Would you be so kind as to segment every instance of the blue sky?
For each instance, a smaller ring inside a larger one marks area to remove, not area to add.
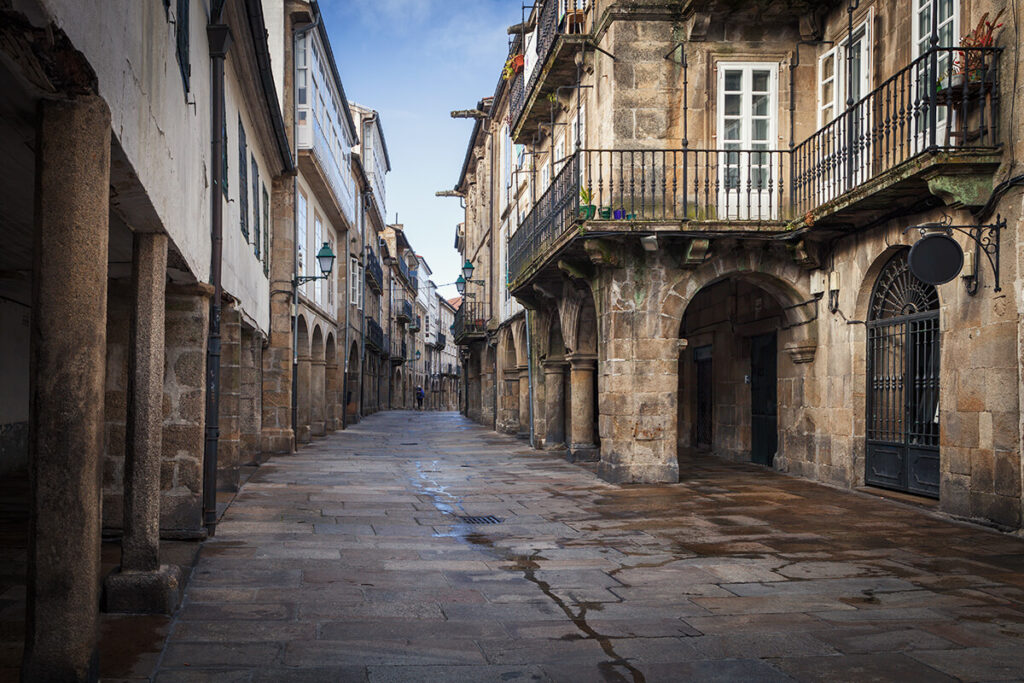
[[[506,28],[521,21],[521,0],[320,0],[320,6],[348,99],[379,111],[393,168],[387,180],[387,220],[394,223],[396,211],[415,250],[426,258],[437,284],[453,282],[461,265],[454,244],[455,225],[464,218],[458,198],[435,198],[434,191],[452,189],[458,179],[474,121],[449,118],[450,110],[473,108],[480,98],[493,94],[508,48]],[[441,291],[448,297],[457,295],[453,286]]]

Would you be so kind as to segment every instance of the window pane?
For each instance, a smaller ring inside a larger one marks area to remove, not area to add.
[[[727,70],[724,77],[725,83],[725,91],[740,91],[742,86],[742,72],[735,70]]]
[[[737,116],[740,114],[741,102],[741,96],[737,94],[735,95],[730,94],[724,96],[724,114],[727,116]]]
[[[822,69],[823,79],[831,78],[834,74],[835,60],[834,55],[829,55],[822,61]]]
[[[831,104],[834,100],[834,89],[832,81],[827,83],[823,84],[822,97],[824,103]]]
[[[755,116],[769,116],[769,95],[752,95],[752,114]]]
[[[765,141],[768,137],[768,119],[753,119],[753,125],[752,140],[759,141]]]
[[[741,121],[738,119],[734,119],[725,121],[724,140],[739,140],[741,132]]]
[[[769,89],[769,84],[770,72],[760,70],[752,71],[753,81],[753,85],[752,90],[755,92],[767,92]]]

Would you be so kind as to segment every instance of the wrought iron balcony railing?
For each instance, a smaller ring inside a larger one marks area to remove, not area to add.
[[[366,319],[366,342],[372,346],[377,350],[381,352],[385,351],[383,330],[377,321],[373,318],[368,316]]]
[[[509,240],[509,278],[514,282],[549,245],[580,223],[598,221],[593,229],[615,231],[615,222],[706,222],[772,225],[779,230],[832,201],[919,158],[934,154],[967,155],[989,154],[999,150],[997,117],[999,100],[998,66],[999,48],[937,48],[920,57],[792,150],[744,149],[679,149],[579,150],[567,158]]]
[[[488,316],[485,302],[463,301],[460,307],[455,314],[453,328],[453,339],[455,343],[461,345],[475,338],[485,337]]]
[[[378,294],[382,293],[383,281],[383,269],[376,255],[372,250],[367,252],[365,273],[367,284]]]
[[[514,77],[510,86],[510,116],[513,123],[513,128],[517,126],[533,91],[545,70],[545,66],[556,44],[557,38],[561,35],[579,35],[585,32],[584,16],[593,0],[544,0],[538,12],[535,33],[536,64],[532,65],[531,72],[527,83],[525,69],[518,72]]]
[[[408,330],[411,332],[418,332],[421,328],[421,316],[416,316],[414,320],[411,320],[408,326]]]
[[[396,300],[396,311],[395,315],[398,322],[403,322],[407,323],[412,319],[413,313],[413,306],[411,301],[404,299]]]
[[[438,333],[436,341],[436,348],[443,349],[446,345],[446,335],[443,333]]]
[[[406,358],[406,342],[397,338],[392,338],[390,341],[390,357],[392,364],[398,365],[404,363]]]

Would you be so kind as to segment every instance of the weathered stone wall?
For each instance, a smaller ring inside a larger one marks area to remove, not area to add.
[[[221,315],[221,342],[219,402],[219,431],[217,465],[217,489],[224,491],[237,491],[239,482],[241,443],[241,386],[242,324],[240,311],[233,303],[225,303]]]
[[[261,450],[262,414],[262,362],[263,340],[261,335],[253,328],[247,325],[242,327],[240,411],[240,463],[245,464],[259,464],[265,460]]]
[[[108,529],[121,529],[123,525],[123,491],[127,412],[127,391],[129,367],[129,340],[131,325],[131,288],[129,280],[110,280],[108,284],[107,317],[107,338],[104,417],[104,449],[102,487],[103,497],[102,514],[103,528]]]

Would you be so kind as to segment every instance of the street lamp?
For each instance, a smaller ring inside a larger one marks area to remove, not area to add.
[[[316,257],[320,269],[322,274],[318,276],[304,276],[296,275],[293,283],[297,286],[309,282],[321,279],[327,279],[330,275],[332,271],[334,262],[336,258],[328,243],[324,242],[322,248],[317,252]]]
[[[459,295],[463,295],[465,292],[466,284],[466,280],[461,273],[455,283]]]
[[[475,284],[482,285],[486,282],[482,280],[472,280],[472,275],[475,269],[471,261],[467,258],[462,268],[462,272],[459,276],[455,283],[458,293],[469,298],[475,298],[473,294],[465,294],[466,284]]]
[[[474,267],[469,259],[467,258],[462,268],[462,274],[464,277],[465,281],[471,281],[472,275],[474,271]]]

